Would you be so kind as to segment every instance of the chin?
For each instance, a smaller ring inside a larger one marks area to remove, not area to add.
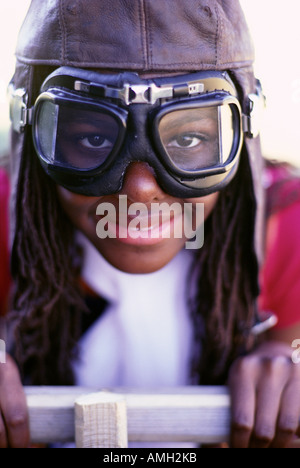
[[[111,265],[117,269],[126,273],[133,274],[146,274],[155,272],[159,270],[168,264],[172,259],[176,255],[161,256],[163,255],[156,254],[151,251],[145,252],[138,249],[134,252],[130,252],[130,255],[124,253],[115,255],[110,252],[100,252],[103,256]]]

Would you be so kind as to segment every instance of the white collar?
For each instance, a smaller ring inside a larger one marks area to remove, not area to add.
[[[187,305],[185,285],[192,258],[191,251],[183,250],[163,268],[153,273],[145,274],[129,274],[118,270],[108,263],[85,237],[79,235],[80,242],[84,249],[85,257],[82,274],[85,282],[97,293],[109,301],[110,305],[106,313],[86,333],[81,340],[81,364],[76,365],[77,383],[81,385],[102,386],[164,386],[185,385],[188,379],[190,350],[192,335],[191,325]]]
[[[82,277],[89,287],[103,298],[114,304],[128,296],[132,299],[132,293],[134,289],[135,293],[141,287],[148,284],[148,287],[155,286],[154,291],[160,286],[159,291],[160,298],[169,292],[167,291],[173,288],[174,282],[180,286],[180,290],[184,290],[185,284],[182,278],[186,278],[187,270],[191,267],[192,257],[191,250],[182,249],[169,263],[162,268],[152,273],[144,274],[137,274],[127,273],[119,270],[113,266],[102,256],[88,239],[79,232],[78,240],[84,251],[84,261],[82,271]]]

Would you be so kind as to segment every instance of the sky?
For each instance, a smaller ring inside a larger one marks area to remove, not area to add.
[[[267,100],[267,108],[265,112],[261,134],[263,153],[267,157],[289,161],[300,166],[300,132],[299,128],[300,118],[299,112],[300,104],[300,29],[298,24],[300,16],[300,0],[240,0],[248,22],[256,50],[255,72],[257,77],[261,80]],[[2,0],[0,6],[0,55],[1,59],[0,78],[0,129],[0,148],[3,143],[3,129],[8,129],[6,93],[7,85],[13,73],[14,65],[14,51],[18,32],[31,0]]]

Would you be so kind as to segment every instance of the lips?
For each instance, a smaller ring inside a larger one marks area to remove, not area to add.
[[[163,238],[170,237],[171,227],[174,222],[174,216],[169,218],[164,221],[158,220],[156,216],[154,217],[149,216],[147,217],[139,217],[139,216],[135,218],[127,217],[127,223],[125,224],[116,223],[117,227],[119,236],[117,237],[125,238],[129,237],[133,239],[137,239],[141,238],[146,239],[158,239]]]
[[[124,200],[119,201],[119,207],[112,203],[110,208],[107,203],[103,214],[99,208],[96,213],[101,215],[100,219],[101,227],[104,230],[102,238],[108,237],[113,238],[117,238],[121,242],[134,245],[152,245],[160,242],[164,239],[174,237],[174,232],[176,232],[176,237],[182,237],[182,218],[183,220],[181,205],[177,203],[170,205],[166,203],[161,204],[153,203],[149,207],[143,204],[137,203],[130,204],[127,209],[127,200],[125,205]]]

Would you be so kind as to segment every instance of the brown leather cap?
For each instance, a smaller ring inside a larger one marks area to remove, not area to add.
[[[78,67],[111,68],[117,69],[175,71],[211,69],[235,69],[248,66],[253,62],[254,54],[246,23],[238,0],[84,0],[50,0],[44,1],[32,0],[29,12],[21,30],[16,53],[19,60],[24,63],[35,65],[47,64],[56,66],[69,65]]]

